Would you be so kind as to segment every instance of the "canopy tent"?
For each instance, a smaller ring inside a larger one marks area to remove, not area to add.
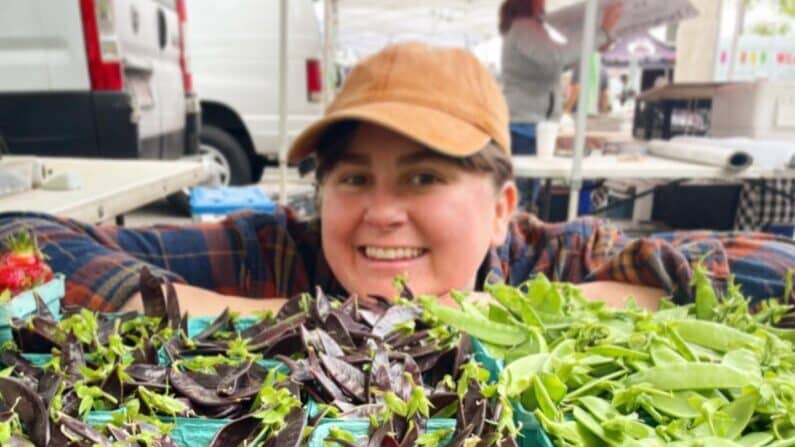
[[[457,46],[471,49],[483,42],[497,37],[498,10],[503,0],[380,0],[376,2],[371,0],[326,0],[320,4],[334,9],[336,42],[337,49],[360,57],[374,52],[390,43],[407,40],[419,40],[437,46]],[[577,2],[577,0],[547,0],[547,9],[552,11]]]
[[[376,2],[369,0],[323,0],[326,43],[324,53],[324,67],[330,67],[336,48],[359,48],[359,57],[374,51],[389,43],[411,39],[420,40],[437,45],[453,45],[471,48],[497,35],[498,10],[502,0],[380,0]],[[547,0],[548,12],[578,3],[585,3],[582,20],[583,38],[580,65],[582,87],[579,93],[579,103],[585,103],[589,88],[588,55],[593,54],[598,8],[605,0]],[[570,183],[569,220],[577,216],[577,200],[582,181],[581,166],[585,140],[586,109],[578,108],[573,163]],[[280,202],[286,202],[285,184],[287,139],[285,126],[286,118],[286,98],[280,97],[281,144],[279,160],[282,174]],[[282,38],[281,65],[286,65],[287,41],[286,0],[281,0],[281,34]],[[281,92],[286,92],[286,69],[282,69],[279,83]],[[325,86],[329,92],[332,87],[327,76]]]
[[[648,33],[637,34],[620,40],[609,50],[602,54],[602,63],[607,66],[614,67],[626,67],[631,65],[634,61],[640,66],[646,68],[664,68],[674,66],[676,58],[676,51],[674,47],[663,42]]]

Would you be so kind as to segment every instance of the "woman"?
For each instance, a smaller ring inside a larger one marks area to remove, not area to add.
[[[144,229],[91,226],[43,215],[0,215],[0,237],[22,228],[33,228],[54,270],[67,274],[67,302],[102,310],[141,308],[140,299],[130,299],[137,291],[138,272],[144,265],[177,281],[182,306],[193,315],[215,315],[225,307],[244,312],[281,306],[281,300],[258,300],[250,298],[285,297],[321,286],[326,292],[393,295],[393,277],[406,274],[414,292],[445,295],[452,290],[479,290],[488,274],[516,285],[539,271],[556,280],[595,281],[581,287],[589,297],[620,301],[631,293],[652,308],[663,293],[674,294],[682,301],[690,298],[691,261],[703,258],[717,280],[727,280],[730,266],[756,268],[742,280],[765,293],[783,293],[785,268],[795,265],[795,246],[757,235],[739,237],[702,233],[633,241],[597,219],[582,219],[566,224],[548,225],[527,214],[514,215],[517,199],[510,160],[507,105],[494,78],[469,52],[457,49],[433,49],[421,44],[396,44],[357,64],[323,118],[298,136],[289,153],[292,161],[316,155],[320,219],[304,223],[285,208],[272,215],[239,213],[221,223]]]
[[[512,141],[512,153],[517,154],[535,154],[535,128],[539,121],[559,121],[564,101],[561,82],[562,72],[579,60],[582,35],[567,36],[564,44],[554,39],[544,19],[545,9],[545,0],[504,0],[499,11],[499,30],[502,36],[502,82],[510,113],[510,126]],[[613,40],[611,36],[622,14],[621,4],[613,4],[606,9],[596,43],[597,47],[607,46]],[[520,179],[518,183],[520,192],[520,208],[525,209],[534,204],[538,193],[538,182],[530,179]]]

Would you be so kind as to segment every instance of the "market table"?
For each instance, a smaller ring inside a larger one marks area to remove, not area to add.
[[[582,167],[581,178],[586,179],[693,180],[722,180],[727,181],[749,179],[759,180],[764,179],[795,179],[795,169],[773,168],[753,166],[740,171],[729,170],[724,168],[649,155],[625,154],[627,155],[592,155],[582,159]],[[550,190],[549,185],[554,178],[569,182],[571,178],[573,159],[568,157],[539,158],[535,156],[513,156],[514,172],[516,177],[547,178],[546,192]],[[543,200],[541,216],[548,218],[549,194],[545,194]],[[568,201],[577,200],[579,196],[570,196]]]
[[[719,167],[687,162],[650,155],[608,155],[583,157],[582,178],[629,179],[677,179],[681,178],[696,179],[795,179],[795,169],[775,169],[752,166],[742,171],[733,171]],[[534,156],[513,156],[515,177],[531,177],[569,180],[573,158],[564,157],[540,158]]]
[[[82,186],[78,189],[58,191],[38,188],[0,198],[0,212],[15,211],[43,212],[91,223],[104,222],[188,187],[198,185],[206,179],[210,172],[209,163],[204,159],[172,161],[150,160],[67,158],[53,157],[35,157],[43,163],[51,177],[62,173],[71,172],[76,173]],[[3,160],[30,159],[34,157],[4,156]]]

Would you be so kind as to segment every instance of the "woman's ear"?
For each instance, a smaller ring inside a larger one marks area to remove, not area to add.
[[[497,195],[495,203],[494,225],[493,234],[490,246],[495,247],[503,244],[507,236],[508,229],[510,222],[518,203],[518,191],[514,181],[507,181],[501,188]]]

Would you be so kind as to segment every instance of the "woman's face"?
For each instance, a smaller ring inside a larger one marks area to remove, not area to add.
[[[346,152],[330,171],[321,186],[321,211],[323,251],[335,276],[349,293],[378,294],[389,297],[394,296],[393,279],[405,273],[413,292],[442,295],[453,289],[464,290],[474,288],[477,271],[490,247],[501,244],[506,236],[508,222],[516,204],[516,189],[512,181],[496,192],[491,175],[467,171],[411,140],[378,126],[363,124],[358,127]]]

